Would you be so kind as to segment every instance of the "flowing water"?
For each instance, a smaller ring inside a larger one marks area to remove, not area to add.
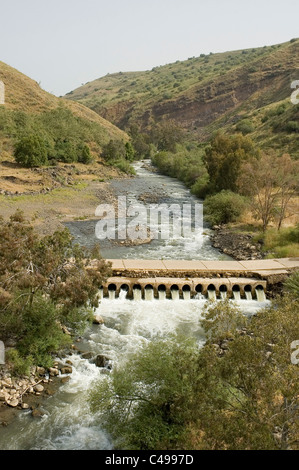
[[[205,339],[200,323],[201,312],[209,300],[199,293],[192,300],[188,291],[183,292],[183,298],[179,298],[179,291],[172,290],[172,299],[166,299],[165,292],[159,291],[159,298],[154,298],[152,288],[145,291],[145,299],[141,299],[141,291],[134,288],[134,300],[126,299],[127,292],[123,290],[117,298],[114,291],[109,291],[109,298],[103,298],[97,312],[104,318],[104,325],[90,327],[79,344],[80,349],[92,352],[93,356],[101,354],[109,358],[108,368],[98,368],[95,364],[79,355],[73,354],[68,357],[73,363],[73,372],[70,377],[70,381],[60,386],[55,395],[45,400],[42,405],[44,416],[40,419],[33,419],[29,410],[20,412],[15,420],[6,428],[0,428],[0,449],[11,449],[106,450],[113,449],[113,443],[101,425],[101,416],[90,412],[87,399],[89,389],[94,382],[107,377],[114,365],[125,361],[130,352],[134,352],[155,337],[178,332],[194,336],[201,346]],[[221,254],[210,246],[209,239],[209,231],[206,227],[203,233],[195,234],[192,239],[174,241],[155,241],[148,245],[133,247],[106,246],[103,252],[104,257],[117,258],[146,258],[217,259],[221,258]],[[118,193],[125,192],[128,197],[134,197],[146,188],[150,188],[156,192],[162,188],[167,193],[163,200],[188,201],[193,198],[183,185],[172,179],[150,172],[140,164],[136,164],[137,178],[124,183],[118,181],[114,183]],[[248,293],[247,299],[241,299],[237,291],[234,300],[246,314],[253,314],[268,303],[260,290],[256,294],[258,300],[252,300]],[[72,224],[71,228],[74,235],[92,244],[83,225]],[[216,292],[211,290],[207,293],[210,300],[220,302],[216,297]]]

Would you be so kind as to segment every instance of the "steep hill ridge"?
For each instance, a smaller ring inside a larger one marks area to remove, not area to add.
[[[206,55],[155,68],[150,71],[112,74],[86,84],[70,93],[65,97],[86,105],[124,130],[132,123],[139,123],[144,129],[153,121],[157,122],[166,119],[171,119],[198,136],[202,140],[206,140],[212,131],[220,127],[231,126],[251,112],[288,99],[291,94],[291,83],[299,78],[299,40],[293,40],[274,46],[215,54]]]
[[[127,140],[127,137],[125,133],[97,114],[90,109],[79,103],[71,102],[62,98],[58,98],[42,89],[37,82],[28,77],[17,70],[0,61],[0,80],[5,84],[5,102],[4,109],[14,111],[20,111],[32,115],[49,111],[60,107],[64,107],[70,110],[74,116],[99,125],[99,131],[102,133],[104,144],[111,138]]]

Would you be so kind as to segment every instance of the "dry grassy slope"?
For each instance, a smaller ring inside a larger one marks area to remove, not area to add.
[[[108,138],[127,139],[127,135],[119,129],[90,109],[81,104],[72,102],[55,96],[41,89],[38,83],[28,77],[10,66],[0,61],[0,79],[5,83],[5,107],[12,110],[19,110],[28,113],[39,113],[57,108],[58,106],[63,105],[70,109],[74,115],[90,121],[98,123],[105,131]]]
[[[123,128],[131,121],[137,121],[146,126],[152,118],[157,121],[164,119],[173,119],[186,128],[205,139],[210,133],[211,128],[221,120],[221,125],[233,123],[247,113],[287,98],[291,93],[290,83],[299,77],[299,40],[275,46],[243,51],[237,51],[196,58],[156,68],[151,71],[113,74],[89,83],[68,94],[67,98],[81,102],[93,109],[115,124]]]
[[[89,142],[90,149],[96,160],[93,164],[83,165],[77,163],[73,165],[59,163],[55,172],[47,168],[37,170],[24,168],[15,163],[13,155],[14,140],[10,135],[0,134],[0,194],[23,194],[38,193],[46,188],[53,189],[75,184],[79,181],[89,182],[93,180],[104,180],[114,177],[120,176],[120,170],[104,165],[99,157],[99,147],[93,142]],[[90,109],[79,103],[72,102],[55,96],[41,89],[38,83],[20,72],[0,61],[0,79],[5,83],[5,109],[16,111],[22,111],[29,115],[34,115],[64,106],[71,110],[74,115],[88,121],[98,123],[99,134],[103,140],[103,145],[111,139],[128,140],[128,135]],[[1,205],[1,213],[4,210]]]

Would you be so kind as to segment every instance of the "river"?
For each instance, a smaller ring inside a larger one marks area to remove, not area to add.
[[[106,450],[113,449],[113,443],[101,425],[101,416],[90,412],[87,399],[89,389],[94,382],[102,379],[110,373],[108,369],[99,368],[92,362],[76,354],[71,354],[68,358],[73,364],[73,372],[70,377],[70,381],[60,386],[55,395],[44,400],[42,405],[43,417],[39,419],[32,418],[30,411],[25,410],[19,413],[16,419],[6,428],[0,428],[0,449],[5,450]],[[120,296],[114,300],[103,298],[97,312],[104,318],[104,325],[98,326],[94,325],[87,330],[79,345],[81,350],[90,351],[95,355],[102,354],[110,358],[110,367],[125,360],[130,351],[134,351],[155,337],[177,332],[193,335],[201,345],[204,341],[204,335],[200,324],[201,312],[207,300],[202,298],[186,300],[155,299],[149,300],[127,300],[123,291]],[[209,242],[209,228],[205,225],[199,235],[195,233],[188,239],[153,240],[150,244],[128,247],[107,242],[102,245],[102,255],[107,258],[164,259],[225,259]],[[111,181],[117,195],[125,196],[133,203],[144,193],[158,194],[159,202],[176,203],[198,202],[180,182],[171,178],[157,174],[139,162],[134,165],[137,173],[136,178]],[[90,246],[96,242],[95,231],[95,222],[82,221],[67,224],[77,241]],[[237,301],[244,313],[253,314],[266,303],[243,299]]]

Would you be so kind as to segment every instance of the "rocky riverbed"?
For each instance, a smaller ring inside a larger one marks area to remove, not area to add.
[[[55,362],[51,368],[47,369],[40,367],[31,367],[29,375],[17,376],[14,375],[10,366],[2,366],[0,373],[0,425],[6,426],[13,418],[18,410],[31,410],[33,417],[41,417],[43,413],[39,408],[42,400],[54,394],[60,383],[64,383],[69,380],[68,375],[72,373],[72,365],[70,361],[64,362]]]
[[[218,249],[223,253],[230,256],[238,261],[245,260],[256,260],[263,259],[265,255],[262,251],[262,240],[256,243],[253,238],[253,235],[249,234],[239,233],[232,230],[226,227],[214,226],[213,228],[213,232],[210,237],[212,246]]]

